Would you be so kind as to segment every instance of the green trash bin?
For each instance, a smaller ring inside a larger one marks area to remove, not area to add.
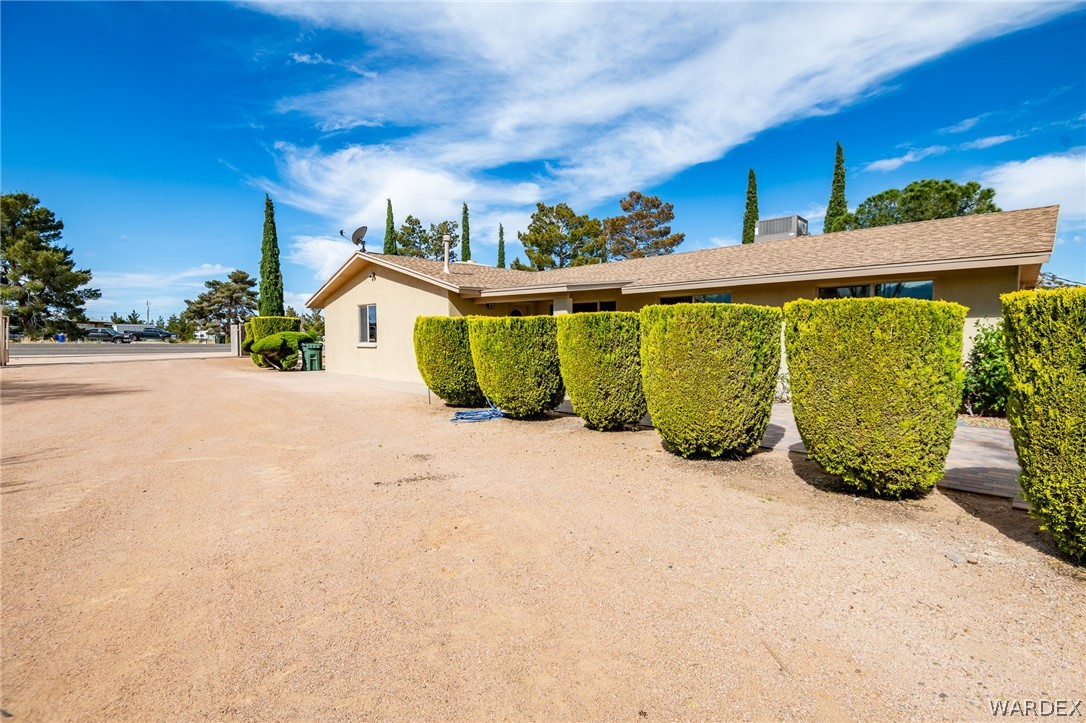
[[[322,354],[323,344],[319,343],[302,343],[301,347],[303,359],[303,371],[322,371]]]

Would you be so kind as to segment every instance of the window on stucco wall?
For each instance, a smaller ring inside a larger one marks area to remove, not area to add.
[[[360,314],[359,319],[360,323],[359,344],[377,345],[377,304],[359,305],[359,310]]]

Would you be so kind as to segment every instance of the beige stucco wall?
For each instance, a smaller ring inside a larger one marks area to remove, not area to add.
[[[362,375],[392,380],[421,383],[414,356],[413,331],[415,318],[420,315],[449,315],[452,311],[448,292],[387,268],[369,265],[364,270],[331,297],[325,304],[326,334],[324,362],[329,371]],[[363,346],[359,344],[361,322],[359,305],[377,303],[377,346]],[[368,278],[371,271],[377,275],[375,279]]]

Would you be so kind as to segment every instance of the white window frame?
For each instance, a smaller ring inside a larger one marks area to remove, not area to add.
[[[378,316],[376,303],[359,304],[359,334],[357,348],[376,348],[377,344],[377,334]],[[373,333],[371,338],[370,332],[369,311],[371,308],[373,311]]]

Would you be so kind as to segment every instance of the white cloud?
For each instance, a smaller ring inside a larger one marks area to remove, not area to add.
[[[911,150],[901,156],[886,159],[882,159],[868,163],[864,168],[865,171],[875,171],[886,172],[895,170],[908,163],[916,162],[928,157],[945,153],[949,148],[937,145],[919,149]]]
[[[102,298],[88,302],[86,306],[89,315],[103,315],[107,317],[114,312],[125,314],[134,309],[144,315],[148,303],[150,303],[152,319],[180,312],[185,306],[185,298],[192,299],[205,290],[204,282],[216,278],[224,278],[234,268],[218,264],[205,263],[198,266],[178,271],[157,272],[153,271],[133,272],[94,271],[90,286],[102,290]]]
[[[299,314],[307,313],[305,302],[311,297],[313,292],[294,292],[284,291],[284,306],[293,307]]]
[[[357,249],[355,245],[342,237],[324,236],[302,236],[294,236],[287,258],[292,262],[314,270],[314,279],[324,282],[344,264]]]
[[[980,182],[997,190],[996,201],[1001,208],[1009,210],[1060,204],[1061,227],[1066,223],[1080,224],[1086,220],[1086,150],[1076,149],[1071,151],[1034,157],[1023,161],[1008,162],[995,167],[982,174]]]
[[[967,150],[975,150],[984,149],[1009,142],[1017,139],[1021,136],[1013,135],[997,135],[982,138],[962,144],[961,148]]]
[[[984,116],[977,116],[975,117],[967,118],[955,124],[945,128],[940,129],[939,133],[946,133],[953,134],[965,132],[972,129]]]
[[[428,221],[457,217],[461,201],[493,221],[529,212],[534,201],[568,201],[578,210],[658,182],[692,165],[713,160],[767,128],[806,117],[828,113],[876,91],[895,74],[970,43],[1033,24],[1064,10],[1062,5],[962,4],[639,4],[629,13],[607,4],[409,4],[273,3],[257,6],[265,11],[362,36],[373,60],[393,58],[392,69],[280,102],[281,111],[307,114],[325,131],[380,125],[389,130],[383,143],[324,148],[279,144],[280,183],[261,183],[285,201],[345,224],[379,224],[384,218],[385,198],[392,198],[399,222],[409,212]],[[502,166],[513,163],[532,163],[539,169],[526,183],[503,181]],[[324,62],[326,58],[299,53],[297,62]],[[803,28],[804,43],[796,44],[796,28]]]

